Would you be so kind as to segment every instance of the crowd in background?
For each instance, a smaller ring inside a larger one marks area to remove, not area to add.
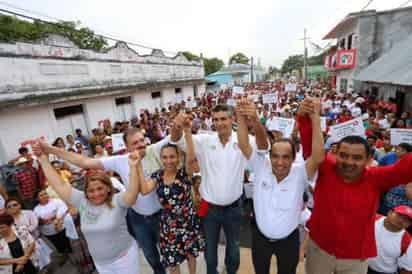
[[[265,128],[271,144],[286,137],[290,139],[296,149],[296,161],[304,161],[305,157],[297,124],[290,136],[283,136],[282,132],[270,129],[270,122],[276,117],[295,119],[301,102],[307,97],[321,99],[321,116],[326,118],[326,126],[323,130],[324,147],[330,157],[336,156],[338,142],[328,135],[331,126],[361,117],[365,128],[365,137],[371,150],[370,166],[388,166],[397,163],[412,151],[412,144],[404,143],[391,145],[390,128],[412,129],[412,113],[405,111],[390,98],[386,100],[367,90],[356,93],[340,93],[320,83],[307,86],[298,83],[296,91],[285,91],[285,83],[278,81],[244,85],[243,94],[234,94],[231,88],[214,93],[207,93],[200,97],[152,111],[143,110],[129,121],[104,121],[88,134],[77,128],[74,135],[57,137],[50,145],[54,148],[95,159],[104,166],[101,176],[94,180],[106,181],[112,192],[112,207],[119,208],[119,213],[124,219],[124,228],[116,228],[126,233],[126,215],[135,202],[126,202],[128,196],[115,194],[126,193],[135,195],[156,192],[163,212],[170,209],[169,199],[173,199],[174,210],[160,216],[160,246],[161,266],[151,260],[151,255],[144,249],[144,254],[156,274],[164,273],[164,268],[179,274],[178,265],[185,260],[189,260],[189,272],[196,273],[193,259],[206,249],[202,226],[201,220],[214,205],[201,198],[200,190],[204,177],[202,164],[205,159],[197,159],[187,150],[184,158],[177,140],[170,139],[177,124],[183,127],[185,136],[193,135],[193,139],[185,139],[186,145],[194,141],[196,149],[200,146],[195,136],[204,134],[213,135],[216,130],[216,123],[213,119],[214,108],[218,105],[226,105],[232,100],[242,100],[246,98],[254,104],[260,122]],[[0,191],[0,246],[7,245],[9,251],[0,250],[0,257],[14,259],[0,264],[0,273],[36,273],[39,268],[46,272],[52,256],[56,253],[60,264],[70,260],[78,269],[79,273],[95,273],[97,264],[99,272],[111,273],[106,264],[112,261],[96,251],[96,239],[92,239],[93,230],[82,231],[89,223],[81,224],[82,214],[98,214],[98,206],[89,206],[90,198],[88,190],[91,176],[96,176],[93,165],[76,165],[77,158],[60,157],[49,152],[54,150],[37,144],[37,150],[30,147],[21,147],[18,151],[19,156],[0,168],[3,182]],[[130,146],[127,137],[134,128],[143,134],[144,148],[163,142],[158,148],[161,156],[153,159],[161,169],[152,169],[150,174],[143,174],[147,167],[141,156],[130,157],[128,149],[115,151],[112,140],[112,134],[123,133],[126,147]],[[378,212],[384,216],[400,205],[412,207],[412,183],[393,187],[381,197]],[[314,206],[313,185],[309,184],[302,198],[303,207],[301,212],[300,237],[303,242],[305,227]],[[120,167],[108,168],[112,163],[103,159],[122,155],[126,157],[123,165],[130,165],[131,170],[137,169],[136,178],[123,174]],[[246,186],[253,182],[255,175],[252,168],[246,168],[242,180]],[[277,93],[277,103],[263,104],[262,95]],[[169,226],[190,227],[190,232],[173,231]],[[256,135],[254,126],[246,121],[250,135]],[[167,181],[171,178],[177,182],[177,188],[170,188]],[[142,181],[152,182],[154,186],[147,190]],[[127,232],[138,240],[137,232],[129,228]],[[5,265],[11,266],[11,272],[2,272]],[[304,261],[305,251],[301,250],[300,259]],[[236,118],[232,126],[236,130],[238,126]],[[46,153],[48,161],[40,159]],[[118,241],[127,241],[128,235]],[[16,238],[20,240],[20,244],[14,244]],[[142,161],[143,171],[138,170]],[[49,160],[50,168],[44,168]],[[251,197],[243,194],[243,200]],[[185,118],[181,118],[181,113],[185,113]],[[175,195],[183,195],[178,200]],[[128,246],[123,249],[131,252]],[[170,237],[179,238],[172,241]],[[59,184],[66,186],[60,189]]]

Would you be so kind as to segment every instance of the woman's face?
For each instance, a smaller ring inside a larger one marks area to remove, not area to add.
[[[109,195],[110,189],[108,186],[99,180],[89,181],[89,183],[86,191],[88,200],[94,205],[101,205],[105,203]]]
[[[5,224],[1,224],[0,227],[0,235],[1,237],[5,237],[9,235],[11,230],[11,226]]]
[[[65,147],[63,139],[62,140],[61,138],[57,140],[57,147],[62,148],[64,148]]]
[[[168,170],[173,170],[178,168],[179,163],[179,159],[177,151],[174,147],[166,147],[168,148],[164,148],[161,153],[161,160],[164,168]]]
[[[7,205],[6,210],[8,214],[13,216],[19,214],[21,210],[21,204],[19,202],[12,200]]]
[[[44,205],[48,203],[49,199],[49,197],[46,191],[44,190],[42,191],[40,191],[38,195],[38,199],[40,204]]]
[[[100,145],[96,145],[95,148],[96,153],[99,154],[103,154],[103,147]]]

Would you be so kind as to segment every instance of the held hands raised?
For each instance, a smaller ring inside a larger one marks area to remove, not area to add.
[[[242,116],[247,119],[255,121],[259,119],[258,118],[255,103],[251,101],[246,98],[241,98],[241,99],[237,101],[236,111],[237,115]]]
[[[142,157],[139,151],[135,151],[130,153],[128,158],[129,166],[132,167],[136,167],[140,164]]]

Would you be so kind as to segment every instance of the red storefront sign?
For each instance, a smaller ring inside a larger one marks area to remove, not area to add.
[[[344,69],[351,69],[355,67],[356,66],[357,58],[357,50],[355,49],[351,49],[349,50],[339,50],[335,52],[332,54],[326,56],[324,65],[325,69],[329,70]]]

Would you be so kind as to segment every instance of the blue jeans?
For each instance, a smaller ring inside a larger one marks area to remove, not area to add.
[[[140,247],[142,248],[144,256],[149,263],[153,270],[155,274],[166,274],[165,270],[160,260],[160,255],[157,246],[159,239],[160,232],[159,229],[160,215],[160,211],[154,214],[149,216],[145,216],[138,213],[129,207],[126,218],[129,232],[135,239]]]
[[[241,213],[241,207],[239,205],[234,207],[229,207],[222,209],[216,209],[212,207],[209,207],[207,215],[203,219],[203,225],[206,241],[205,257],[207,268],[207,274],[217,274],[218,256],[218,245],[220,230],[223,228],[226,240],[225,260],[226,270],[228,274],[236,274],[239,267],[240,261],[239,241],[240,235]]]

